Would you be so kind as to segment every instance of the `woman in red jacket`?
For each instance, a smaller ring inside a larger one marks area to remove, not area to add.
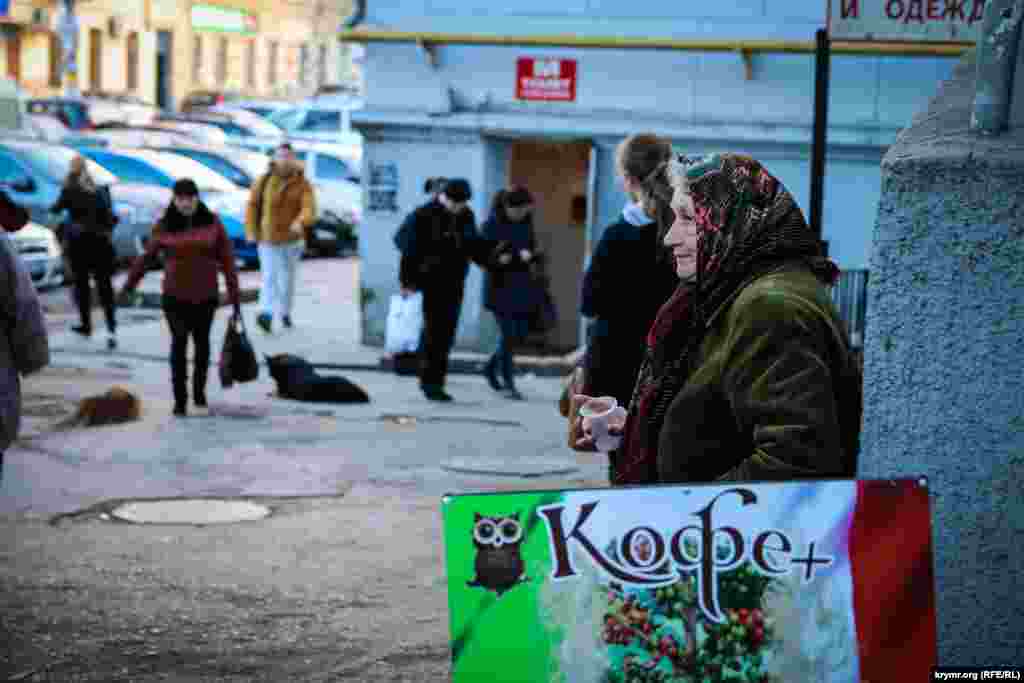
[[[170,362],[171,366],[175,416],[185,416],[187,412],[187,342],[191,335],[195,347],[195,358],[193,380],[193,403],[202,413],[207,410],[206,386],[210,357],[210,333],[214,315],[219,303],[218,270],[223,271],[235,316],[240,318],[240,301],[238,279],[232,245],[219,219],[199,199],[197,185],[190,179],[181,179],[173,186],[173,199],[162,218],[154,228],[144,254],[136,260],[122,290],[122,295],[132,292],[144,275],[146,262],[162,251],[165,256],[165,272],[163,282],[163,307],[172,337]]]

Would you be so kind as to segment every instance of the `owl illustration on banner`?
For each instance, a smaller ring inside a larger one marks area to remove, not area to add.
[[[519,520],[519,511],[510,516],[482,516],[478,513],[474,514],[473,543],[477,551],[475,561],[476,578],[466,583],[470,587],[479,587],[495,592],[498,597],[516,585],[529,580],[525,573],[525,565],[521,555],[521,545],[523,538],[523,527]]]

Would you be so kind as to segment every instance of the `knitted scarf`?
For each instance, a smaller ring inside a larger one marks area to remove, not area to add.
[[[694,355],[706,337],[710,315],[756,279],[790,262],[801,261],[826,284],[834,283],[840,272],[835,264],[822,256],[820,242],[809,228],[791,194],[760,163],[744,155],[726,154],[703,157],[681,156],[671,162],[678,173],[684,170],[698,231],[697,275],[682,282],[659,312],[649,332],[646,353],[631,400],[621,448],[611,455],[610,479],[613,485],[657,483],[657,441],[668,409],[688,380]],[[661,187],[669,186],[669,167],[659,170]]]

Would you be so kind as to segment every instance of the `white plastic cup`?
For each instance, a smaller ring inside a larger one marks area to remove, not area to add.
[[[625,409],[618,405],[614,397],[607,396],[593,398],[580,407],[579,413],[583,418],[583,430],[593,438],[598,451],[607,452],[614,450],[620,445],[623,436],[609,434],[609,427],[614,426],[620,428],[624,425],[627,413]]]

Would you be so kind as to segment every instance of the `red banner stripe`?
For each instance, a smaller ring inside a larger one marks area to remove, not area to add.
[[[858,481],[856,507],[850,537],[850,554],[855,621],[859,646],[861,683],[928,680],[937,658],[934,578],[931,556],[931,526],[928,490],[912,480],[892,481]]]

